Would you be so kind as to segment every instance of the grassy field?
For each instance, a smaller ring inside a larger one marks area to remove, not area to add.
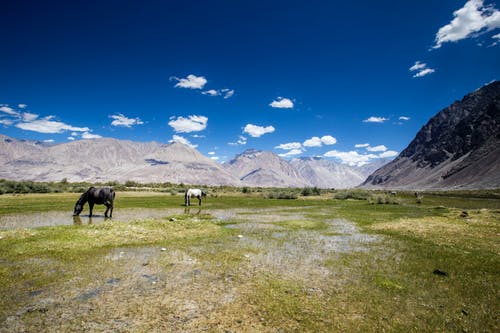
[[[289,200],[271,199],[264,193],[243,193],[236,191],[207,198],[201,208],[194,206],[185,211],[182,196],[168,193],[118,192],[114,212],[138,209],[165,209],[165,216],[133,221],[103,220],[90,224],[0,230],[0,332],[112,332],[499,332],[500,301],[500,201],[497,193],[424,193],[418,204],[413,193],[399,193],[394,197],[372,192],[332,193]],[[0,195],[0,226],[3,217],[18,215],[18,219],[27,219],[35,213],[67,210],[69,219],[78,194]],[[102,215],[102,206],[96,206],[95,212]]]

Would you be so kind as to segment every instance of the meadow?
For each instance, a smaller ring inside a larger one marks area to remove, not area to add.
[[[389,193],[357,190],[335,191],[260,189],[212,188],[209,196],[202,206],[184,207],[182,195],[178,189],[126,192],[118,192],[113,220],[95,217],[90,225],[83,215],[83,223],[37,227],[2,227],[3,219],[16,217],[20,222],[48,212],[60,212],[69,220],[79,193],[0,194],[0,332],[327,332],[499,332],[500,220],[500,191],[421,193],[417,201],[413,193]],[[126,220],[120,217],[134,211],[142,211],[141,216]],[[95,206],[95,213],[103,215],[103,206]]]

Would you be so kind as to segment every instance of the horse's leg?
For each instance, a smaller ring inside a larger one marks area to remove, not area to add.
[[[109,216],[107,216],[109,209],[110,211],[110,204],[106,202],[105,204],[106,208],[106,210],[104,214],[106,218]]]
[[[114,206],[114,202],[112,201],[111,201],[110,208],[111,209],[110,212],[110,219],[112,216]]]
[[[199,206],[201,206],[201,200],[202,202],[201,197],[201,196],[196,197],[198,198],[199,202]]]
[[[89,201],[89,217],[92,217],[92,214],[94,203]]]

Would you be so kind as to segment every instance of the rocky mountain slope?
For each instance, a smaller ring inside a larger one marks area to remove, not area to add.
[[[83,140],[46,147],[31,142],[13,139],[4,136],[0,138],[0,148],[3,153],[0,157],[0,178],[18,180],[59,181],[65,178],[71,181],[105,182],[110,181],[165,182],[195,184],[222,185],[238,185],[239,181],[225,171],[220,165],[188,146],[178,143],[173,143],[165,145],[155,142],[143,143],[106,138],[91,140]]]
[[[291,160],[291,164],[294,169],[298,171],[299,175],[305,179],[313,186],[321,188],[349,188],[354,187],[362,183],[370,173],[363,173],[361,169],[338,163],[318,157],[305,157]]]
[[[272,152],[249,149],[238,155],[234,159],[229,162],[224,164],[224,168],[230,173],[234,175],[243,182],[250,186],[285,187],[299,187],[310,186],[310,183],[297,172],[289,163]]]
[[[472,189],[495,188],[500,187],[500,81],[495,81],[466,96],[460,101],[454,103],[437,114],[418,132],[415,138],[403,152],[394,160],[370,175],[361,187],[374,188],[432,189]]]
[[[106,182],[111,181],[163,182],[195,184],[273,187],[301,187],[314,186],[322,188],[347,188],[360,184],[368,175],[367,171],[319,158],[305,158],[286,161],[272,152],[248,150],[238,155],[228,163],[219,164],[190,147],[179,143],[163,144],[155,142],[142,143],[108,138],[77,141],[49,146],[45,143],[14,139],[0,134],[0,179],[47,181],[58,181],[65,179],[72,181]]]

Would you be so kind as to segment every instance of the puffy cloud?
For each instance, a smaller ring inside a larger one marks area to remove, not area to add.
[[[219,91],[212,89],[202,92],[203,95],[216,96],[218,96],[220,94]]]
[[[176,81],[178,81],[177,82],[174,87],[179,88],[198,89],[202,89],[205,85],[207,82],[206,78],[202,76],[196,76],[192,74],[191,74],[186,77],[187,78],[182,78],[172,77],[169,79]]]
[[[306,147],[321,147],[322,143],[320,138],[315,136],[316,137],[313,137],[304,141],[303,144]]]
[[[266,127],[250,124],[248,124],[244,127],[243,132],[248,134],[253,137],[259,137],[265,134],[274,132],[275,128],[272,126],[266,126]]]
[[[398,155],[398,152],[390,150],[386,151],[380,154],[379,155],[380,158],[389,158],[394,157]]]
[[[277,149],[290,150],[297,149],[301,149],[302,147],[301,143],[297,142],[293,142],[289,143],[281,144],[275,147]]]
[[[320,147],[324,144],[325,145],[332,145],[337,143],[337,139],[330,135],[327,135],[320,137],[315,136],[308,139],[303,142],[303,146],[308,147]]]
[[[414,65],[411,67],[409,69],[410,72],[415,72],[415,74],[413,76],[414,78],[423,77],[427,75],[431,74],[435,72],[435,69],[429,68],[427,64],[425,63],[421,63],[420,61],[416,61]]]
[[[337,143],[337,139],[329,135],[324,135],[326,136],[321,137],[321,142],[326,145],[332,145]]]
[[[187,119],[181,116],[176,118],[171,116],[171,120],[167,123],[177,132],[186,133],[200,131],[204,130],[207,126],[208,118],[204,116],[194,115],[190,115]]]
[[[324,157],[333,157],[339,159],[342,163],[347,164],[351,166],[361,166],[369,163],[371,159],[377,158],[379,156],[372,154],[361,154],[355,151],[343,152],[335,150],[324,153]]]
[[[172,140],[168,141],[171,143],[175,142],[190,146],[190,147],[195,148],[199,146],[197,145],[192,144],[189,140],[181,136],[177,135],[173,135]]]
[[[366,150],[372,152],[383,152],[387,151],[388,148],[384,145],[379,145],[374,147],[368,146],[367,145]]]
[[[272,101],[269,105],[274,108],[293,108],[294,104],[291,99],[280,97],[278,97],[277,100]]]
[[[95,139],[102,138],[102,136],[95,134],[90,133],[88,132],[84,132],[82,135],[82,139]]]
[[[368,123],[382,123],[390,119],[382,117],[380,117],[372,116],[364,120],[363,121],[363,122]]]
[[[90,130],[88,127],[77,127],[70,125],[57,121],[53,121],[53,116],[49,116],[42,119],[36,119],[32,121],[26,121],[18,123],[15,126],[21,129],[26,130],[33,131],[41,133],[61,133],[66,131],[87,132]]]
[[[299,155],[303,153],[304,152],[300,149],[292,149],[285,153],[279,154],[278,155],[278,156],[283,157],[287,157]]]
[[[21,104],[23,103],[19,104],[18,103],[18,108],[23,109],[27,108],[27,104]]]
[[[405,116],[401,116],[400,115],[399,120],[406,121],[408,121],[412,118]]]
[[[20,116],[20,113],[7,105],[0,105],[0,112],[2,112],[8,114],[12,116]]]
[[[120,113],[118,114],[108,116],[113,119],[114,119],[111,124],[111,125],[116,126],[128,127],[129,128],[135,125],[139,125],[144,123],[143,122],[140,118],[129,118]]]
[[[39,117],[39,115],[27,112],[24,112],[22,115],[22,119],[24,122],[28,122],[33,121]]]
[[[436,34],[434,49],[440,48],[443,43],[451,42],[455,42],[472,37],[476,37],[486,32],[496,29],[500,27],[500,12],[492,5],[484,6],[484,0],[468,0],[464,6],[453,13],[454,18],[451,22],[440,28]]]

